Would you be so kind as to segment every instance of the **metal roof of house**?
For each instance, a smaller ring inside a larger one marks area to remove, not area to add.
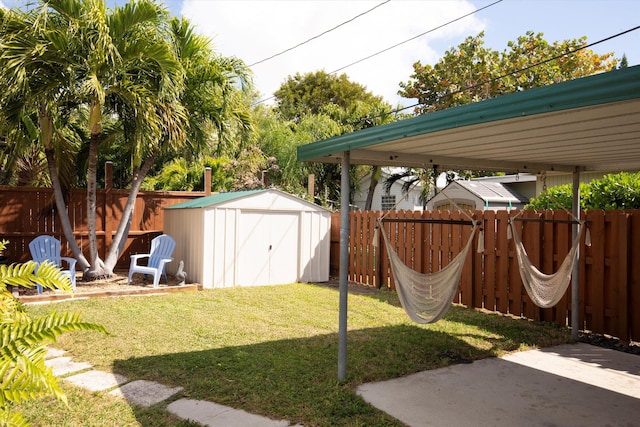
[[[457,184],[461,187],[470,192],[484,201],[488,202],[521,203],[527,203],[528,199],[513,190],[498,182],[489,182],[461,180],[459,181],[455,181],[450,184]],[[445,191],[446,187],[442,190]]]
[[[534,182],[537,180],[537,176],[532,174],[527,174],[517,173],[519,174],[507,175],[503,175],[485,176],[473,178],[472,180],[475,181],[496,182],[504,184],[507,183],[513,183]]]
[[[349,152],[349,162],[353,164],[423,167],[439,167],[449,169],[491,170],[538,173],[553,172],[640,170],[640,66],[634,66],[486,100],[362,130],[298,147],[298,160],[333,163],[341,161],[345,152]]]

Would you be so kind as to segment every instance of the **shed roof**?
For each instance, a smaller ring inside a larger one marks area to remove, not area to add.
[[[237,202],[251,198],[256,200],[256,206],[250,208],[271,210],[272,209],[316,211],[328,211],[327,209],[301,198],[273,188],[262,189],[219,193],[198,198],[174,205],[166,207],[165,209],[201,209],[220,206],[220,207],[241,206]]]
[[[212,206],[225,202],[249,196],[267,190],[261,189],[257,190],[252,190],[232,192],[228,192],[218,193],[194,199],[174,205],[166,207],[165,209],[177,209],[202,208]]]
[[[449,169],[490,170],[539,173],[554,172],[640,170],[640,66],[634,66],[486,100],[362,130],[298,147],[298,160],[332,163],[339,162],[348,151],[350,164],[359,164],[424,167],[438,166]]]

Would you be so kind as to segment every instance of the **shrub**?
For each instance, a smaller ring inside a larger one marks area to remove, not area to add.
[[[618,209],[640,209],[640,172],[634,173],[623,172],[615,174],[607,174],[603,178],[594,180],[588,184],[580,183],[581,208],[586,210],[595,209],[609,210]],[[563,209],[572,210],[572,184],[566,184],[559,186],[553,187],[531,200],[526,209],[544,210],[549,209]]]

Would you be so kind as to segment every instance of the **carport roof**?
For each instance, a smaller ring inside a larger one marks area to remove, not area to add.
[[[556,171],[560,172],[640,170],[640,66],[634,66],[473,103],[347,134],[298,147],[298,160],[331,163],[340,162],[348,150],[350,164],[383,165],[413,167],[438,167],[449,169],[489,170],[538,173]]]

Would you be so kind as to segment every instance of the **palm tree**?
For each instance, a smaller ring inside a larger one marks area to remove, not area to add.
[[[130,216],[139,184],[163,143],[180,145],[184,140],[185,114],[176,99],[182,88],[182,69],[175,56],[161,25],[167,17],[166,11],[152,2],[144,0],[129,3],[108,13],[104,2],[99,0],[51,0],[25,12],[18,10],[1,11],[3,48],[0,57],[4,73],[0,86],[3,90],[2,112],[7,124],[16,124],[25,113],[37,110],[39,139],[45,153],[63,231],[81,268],[91,276],[110,275],[117,259],[117,251],[110,251],[105,264],[98,258],[96,231],[96,166],[104,116],[117,115],[125,122],[126,138],[131,148],[133,168],[141,178],[133,181],[131,206],[125,207],[125,216]],[[88,113],[87,202],[89,234],[89,260],[85,258],[76,244],[66,210],[58,173],[55,144],[70,139],[63,131],[63,113],[86,107]],[[124,233],[120,229],[113,246],[117,248]]]
[[[218,156],[224,153],[233,140],[248,141],[253,130],[253,123],[251,118],[249,94],[252,87],[252,75],[242,60],[214,55],[210,39],[196,33],[190,23],[184,19],[172,18],[170,28],[177,55],[183,67],[185,75],[185,87],[180,97],[181,104],[188,110],[188,152],[182,152],[185,158],[215,153]]]
[[[0,64],[4,72],[0,79],[0,116],[9,128],[18,126],[20,117],[37,111],[40,146],[44,149],[63,231],[80,269],[90,278],[111,275],[120,254],[126,237],[136,198],[143,180],[157,159],[171,158],[184,151],[188,139],[196,153],[204,144],[212,144],[212,131],[221,142],[231,123],[239,123],[238,132],[249,132],[251,127],[238,92],[249,87],[248,71],[239,60],[214,57],[207,40],[195,34],[186,21],[169,20],[167,10],[150,0],[133,0],[119,8],[107,9],[104,0],[40,0],[39,7],[24,12],[19,10],[0,10],[0,35],[3,45],[0,55]],[[122,217],[104,261],[98,257],[96,222],[97,160],[106,139],[105,124],[122,130],[121,156],[130,158],[130,192]],[[89,233],[89,258],[85,257],[75,241],[66,209],[57,166],[60,162],[57,146],[80,139],[82,145],[73,151],[86,157],[87,212]],[[86,114],[85,127],[72,132],[67,125],[71,117],[79,117]]]

